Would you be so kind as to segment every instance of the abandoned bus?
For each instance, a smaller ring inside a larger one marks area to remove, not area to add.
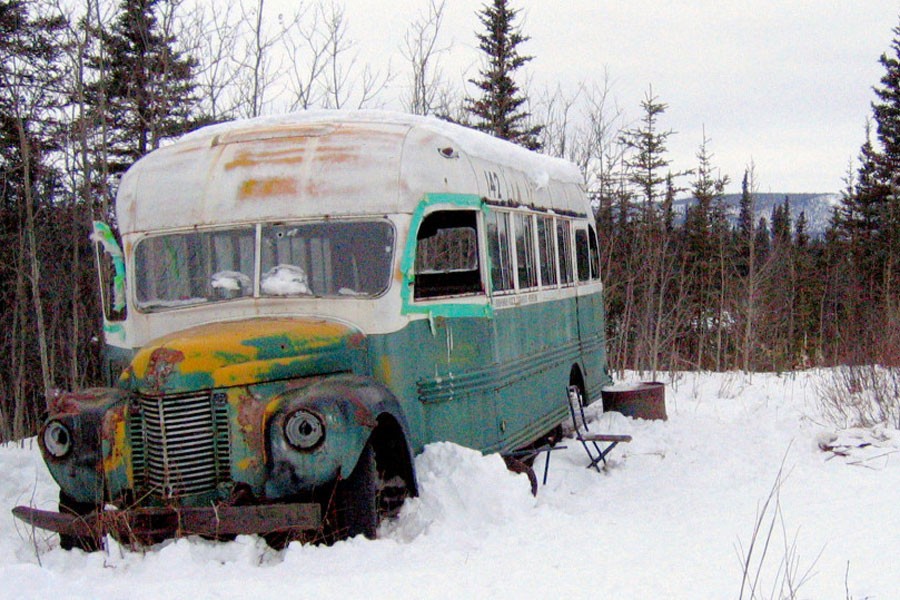
[[[105,532],[142,544],[189,532],[223,537],[243,533],[287,533],[307,539],[375,533],[378,522],[417,490],[413,459],[429,442],[451,441],[487,452],[509,452],[528,446],[556,429],[567,415],[566,388],[577,385],[587,403],[609,382],[605,356],[604,319],[595,223],[575,166],[440,120],[391,113],[318,111],[205,127],[139,160],[122,179],[115,206],[120,245],[107,226],[96,224],[95,233],[104,285],[106,359],[111,385],[57,396],[38,439],[46,462],[61,489],[59,512],[18,506],[16,516],[60,534],[64,547],[96,547]]]

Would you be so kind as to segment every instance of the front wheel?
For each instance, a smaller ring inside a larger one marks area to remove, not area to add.
[[[59,534],[61,548],[65,550],[80,549],[86,552],[93,552],[102,549],[102,541],[100,535],[82,536],[76,536],[63,534]],[[75,500],[62,491],[60,491],[59,498],[59,512],[79,516],[87,515],[96,510],[97,506],[92,503],[84,503]]]
[[[376,468],[375,453],[371,443],[366,443],[356,466],[350,476],[338,482],[334,498],[333,531],[335,539],[349,538],[361,534],[370,539],[375,539],[378,522],[378,476]]]

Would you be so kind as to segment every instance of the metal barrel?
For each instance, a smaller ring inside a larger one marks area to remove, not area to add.
[[[665,401],[665,388],[663,383],[657,382],[640,382],[642,383],[607,387],[602,390],[603,411],[614,411],[630,417],[652,420],[667,420]]]

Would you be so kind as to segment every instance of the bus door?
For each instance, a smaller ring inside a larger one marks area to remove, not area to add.
[[[494,403],[494,387],[492,363],[492,311],[487,299],[482,267],[479,230],[481,221],[480,197],[455,196],[438,196],[447,206],[434,206],[432,197],[422,203],[428,210],[419,210],[413,217],[404,265],[404,312],[426,314],[426,319],[414,320],[410,326],[415,332],[415,341],[410,349],[415,355],[418,398],[423,408],[427,439],[432,440],[447,440],[483,450],[494,449],[498,446],[498,427]]]
[[[576,266],[578,285],[577,303],[579,338],[581,343],[583,374],[585,381],[587,396],[586,401],[591,401],[600,395],[600,387],[607,382],[605,347],[605,319],[599,268],[600,264],[597,237],[593,225],[579,225],[575,231]]]

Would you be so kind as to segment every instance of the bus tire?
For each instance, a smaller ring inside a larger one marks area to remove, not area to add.
[[[374,448],[367,442],[350,476],[338,482],[335,494],[335,539],[350,538],[361,534],[370,539],[375,539],[378,523],[377,496],[377,475]]]
[[[100,536],[96,535],[88,536],[77,536],[64,534],[60,533],[60,547],[65,550],[79,549],[86,552],[93,552],[102,549],[102,542]],[[96,510],[97,506],[92,503],[84,503],[75,500],[62,491],[59,492],[59,512],[79,516],[87,515]]]

